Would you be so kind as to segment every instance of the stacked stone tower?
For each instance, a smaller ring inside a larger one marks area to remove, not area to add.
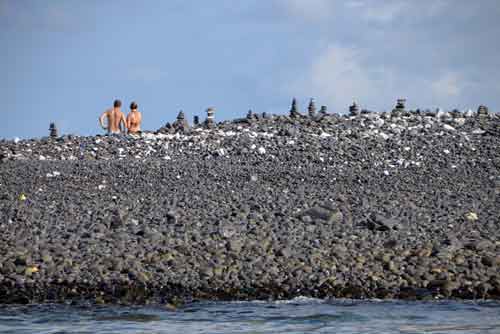
[[[405,107],[406,99],[397,99],[397,102],[395,107],[395,111],[404,111],[405,109]]]
[[[322,105],[319,112],[321,113],[319,114],[326,115],[328,113],[327,108],[327,106]]]
[[[180,111],[175,122],[174,122],[173,126],[176,130],[180,130],[183,131],[188,129],[189,127],[189,125],[186,119],[185,120],[185,115],[183,111],[181,109]]]
[[[58,137],[58,130],[55,123],[50,123],[49,128],[49,134],[51,138],[55,138]]]
[[[246,117],[248,120],[252,120],[256,117],[255,116],[252,110],[248,110]]]
[[[294,117],[293,118],[301,116],[297,108],[297,102],[295,98],[293,98],[291,107],[290,112],[290,117]]]
[[[478,115],[488,115],[489,111],[487,107],[483,105],[481,105],[479,106],[477,111]]]
[[[195,115],[193,119],[193,122],[194,126],[198,126],[199,124],[199,116]]]
[[[308,113],[309,117],[314,117],[316,113],[316,109],[314,100],[315,99],[311,98],[308,107]]]
[[[214,120],[215,109],[211,107],[209,108],[207,108],[206,113],[207,113],[207,117],[205,123],[206,126],[210,128],[214,126],[215,123]]]
[[[352,116],[359,115],[360,111],[359,110],[359,106],[355,103],[357,102],[352,102],[354,103],[350,106],[349,107],[349,112],[350,116]]]

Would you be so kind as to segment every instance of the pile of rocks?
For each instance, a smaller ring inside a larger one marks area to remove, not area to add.
[[[299,113],[296,104],[287,117],[252,113],[239,120],[186,126],[183,115],[167,129],[138,136],[48,137],[43,139],[0,142],[0,302],[9,303],[86,298],[99,302],[136,302],[205,299],[288,298],[295,296],[378,298],[500,298],[500,116],[482,108],[477,113],[411,111],[401,107],[387,113],[356,112],[346,116],[317,112]]]

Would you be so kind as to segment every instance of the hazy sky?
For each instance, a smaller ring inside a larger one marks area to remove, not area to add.
[[[354,98],[364,108],[375,110],[390,110],[398,97],[407,97],[409,108],[475,108],[484,103],[497,112],[500,106],[500,0],[423,0],[419,1],[363,0],[157,0],[85,0],[0,0],[0,39],[3,48],[0,54],[2,117],[0,138],[45,136],[50,121],[56,121],[62,133],[89,134],[101,133],[96,118],[117,98],[122,99],[126,112],[132,99],[137,101],[144,118],[144,128],[153,130],[174,119],[180,109],[184,110],[190,122],[194,114],[204,117],[205,107],[215,106],[217,120],[244,116],[249,107],[256,112],[287,113],[292,96],[296,96],[304,110],[310,97],[315,97],[318,105],[327,105],[331,112],[344,112]]]

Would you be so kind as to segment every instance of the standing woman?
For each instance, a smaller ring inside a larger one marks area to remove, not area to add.
[[[142,117],[141,113],[137,110],[138,106],[136,102],[132,102],[130,105],[131,110],[127,116],[126,123],[129,135],[130,134],[140,134],[141,130],[141,125]]]

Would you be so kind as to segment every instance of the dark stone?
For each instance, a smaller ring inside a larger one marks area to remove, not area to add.
[[[309,117],[314,118],[316,113],[316,109],[315,105],[314,100],[315,99],[311,98],[308,107],[308,113]]]
[[[359,115],[359,108],[357,104],[355,103],[357,102],[352,102],[354,103],[350,106],[349,107],[349,114],[350,116],[354,116]]]
[[[297,106],[297,102],[295,98],[293,98],[291,107],[290,112],[290,117],[294,118],[299,117],[301,116],[298,110]]]
[[[384,231],[388,231],[400,229],[400,222],[396,219],[392,218],[388,218],[380,214],[373,214],[370,219],[366,224],[369,229],[373,230]]]
[[[488,115],[489,113],[489,111],[487,107],[483,105],[481,105],[479,106],[477,111],[478,115]]]

